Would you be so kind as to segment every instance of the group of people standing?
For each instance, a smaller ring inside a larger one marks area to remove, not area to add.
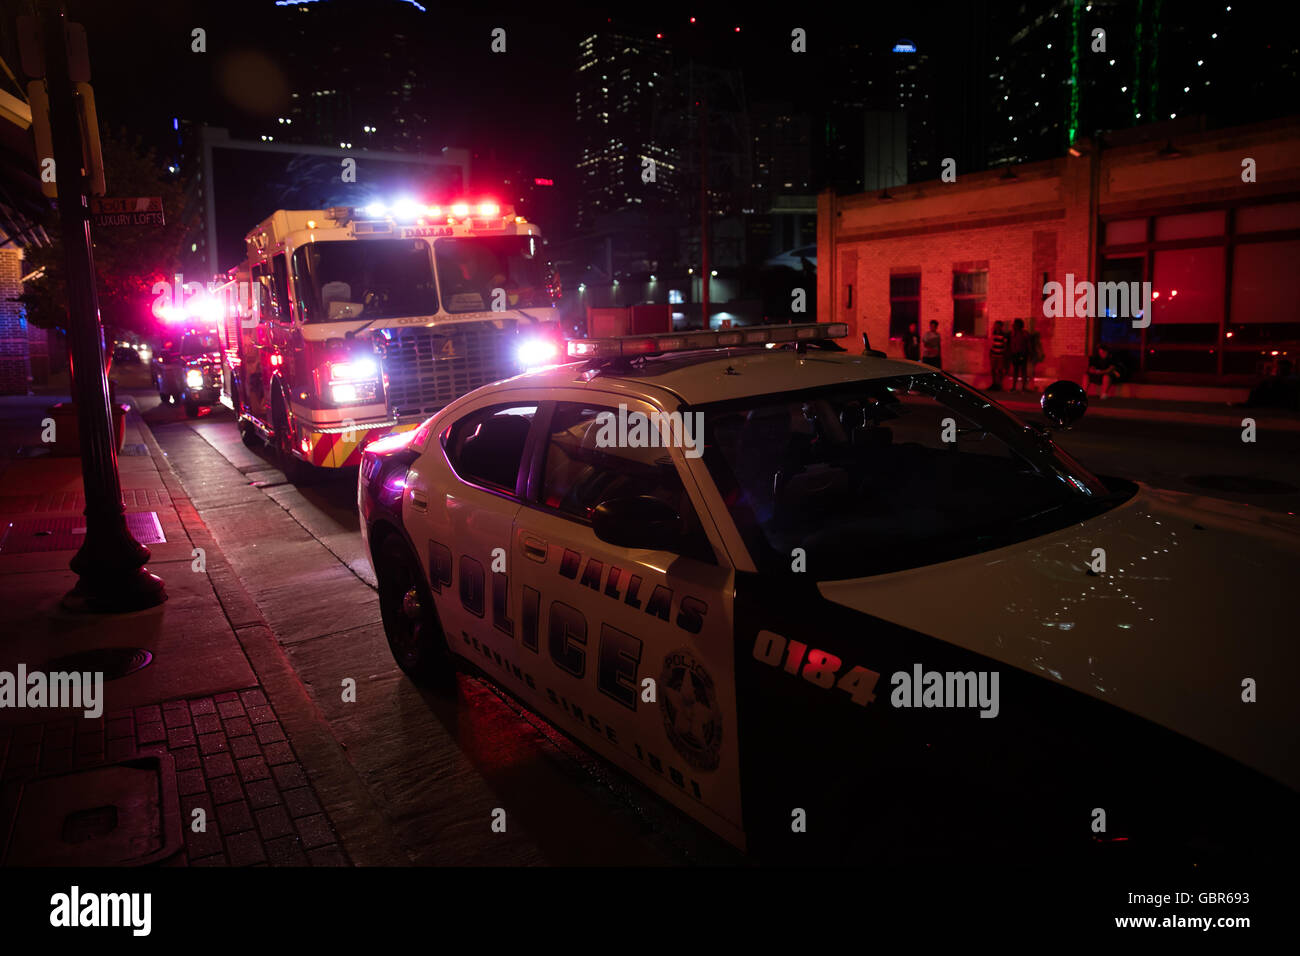
[[[1015,390],[1019,381],[1025,390],[1032,390],[1028,369],[1036,347],[1033,338],[1026,329],[1024,319],[1015,319],[1009,332],[1005,330],[1003,320],[995,321],[990,340],[990,354],[992,374],[991,391],[1000,391],[1009,369],[1012,376],[1011,390]],[[916,323],[911,323],[903,339],[904,357],[914,361],[918,360],[938,368],[942,368],[942,349],[938,321],[930,320],[928,332],[918,336]]]
[[[990,339],[990,353],[992,381],[990,391],[1000,391],[1009,368],[1011,375],[1011,391],[1017,390],[1017,380],[1025,391],[1030,390],[1028,369],[1033,343],[1022,319],[1015,319],[1010,332],[1005,331],[1003,320],[996,320]]]

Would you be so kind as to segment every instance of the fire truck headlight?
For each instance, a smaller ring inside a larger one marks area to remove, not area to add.
[[[347,362],[332,364],[330,368],[330,377],[333,382],[352,382],[376,379],[378,375],[378,366],[374,359],[362,357],[353,359]]]
[[[349,383],[336,383],[331,385],[331,393],[332,401],[336,404],[348,404],[355,403],[358,399],[357,387],[353,384]]]
[[[365,212],[368,217],[376,219],[385,217],[387,210],[385,205],[381,203],[376,202],[370,204],[365,207]]]
[[[533,338],[525,341],[518,348],[516,354],[520,365],[525,368],[532,368],[548,364],[554,361],[559,355],[559,350],[556,344],[549,340],[541,338]]]
[[[187,387],[197,389],[204,387],[204,375],[202,369],[192,368],[186,371],[185,379]]]

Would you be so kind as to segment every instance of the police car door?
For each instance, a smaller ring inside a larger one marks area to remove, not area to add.
[[[504,589],[490,590],[488,583],[504,577],[514,516],[520,506],[516,494],[529,432],[538,407],[536,402],[513,400],[498,394],[469,405],[433,442],[441,442],[443,456],[424,456],[430,460],[408,473],[403,519],[426,570],[443,629],[452,651],[482,662],[474,651],[485,644],[498,617],[497,603],[504,605]]]
[[[629,414],[654,412],[651,406],[610,395],[593,400],[592,391],[555,392],[539,414],[524,505],[516,517],[510,571],[511,603],[519,615],[520,653],[526,664],[528,689],[536,708],[567,733],[618,764],[722,836],[742,847],[732,625],[732,570],[691,477],[683,467],[682,448],[632,447],[633,431],[622,445],[601,441],[601,432],[622,401]],[[671,551],[620,547],[597,538],[591,516],[601,502],[650,495],[670,505],[683,518],[684,534]]]

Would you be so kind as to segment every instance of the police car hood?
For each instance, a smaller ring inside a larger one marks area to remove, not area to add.
[[[1300,790],[1300,695],[1293,690],[1300,663],[1295,614],[1300,572],[1300,520],[1215,499],[1142,488],[1130,501],[1089,521],[1012,546],[948,562],[870,578],[821,583],[820,592],[831,601],[926,634],[1069,687],[1173,730]],[[1098,547],[1105,552],[1105,572],[1088,573]],[[1243,702],[1243,681],[1256,683],[1256,703]]]

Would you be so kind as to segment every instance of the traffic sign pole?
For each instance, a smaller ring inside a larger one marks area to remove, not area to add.
[[[69,343],[73,397],[77,412],[86,510],[86,537],[69,567],[79,575],[78,585],[65,597],[65,605],[97,611],[128,611],[155,606],[166,599],[164,582],[144,567],[150,555],[149,549],[134,539],[127,528],[117,465],[116,439],[110,415],[109,396],[89,227],[81,132],[75,91],[70,73],[65,16],[60,4],[51,3],[43,15],[46,69],[57,197],[65,258],[69,319]]]

